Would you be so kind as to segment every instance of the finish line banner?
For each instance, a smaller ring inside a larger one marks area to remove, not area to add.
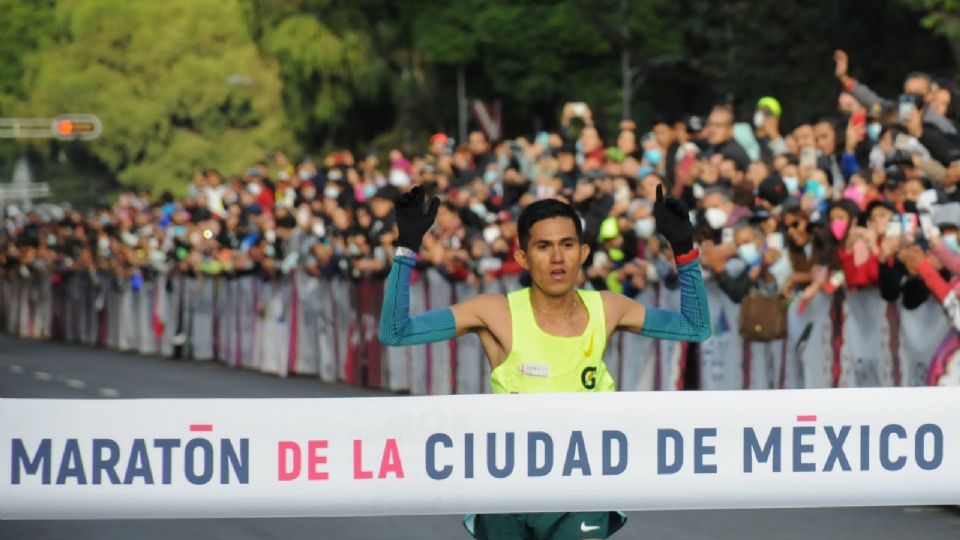
[[[432,514],[499,512],[959,504],[960,492],[960,388],[931,388],[716,392],[502,395],[320,399],[0,400],[0,519],[261,517]]]

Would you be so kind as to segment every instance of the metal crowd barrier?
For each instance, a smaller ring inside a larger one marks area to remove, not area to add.
[[[202,361],[218,361],[232,367],[257,370],[283,377],[294,374],[318,377],[322,380],[420,394],[488,393],[490,372],[477,336],[467,335],[448,342],[400,348],[384,348],[377,339],[378,319],[382,303],[383,283],[377,280],[319,279],[296,270],[272,281],[249,275],[236,277],[164,275],[136,284],[108,273],[72,272],[0,279],[0,327],[8,334],[34,339],[50,339],[145,354]],[[681,390],[686,366],[693,361],[699,368],[699,388],[710,390],[936,385],[929,375],[931,361],[944,354],[944,343],[960,342],[940,306],[932,299],[913,311],[883,300],[875,289],[844,293],[843,298],[819,294],[803,307],[793,301],[788,312],[788,338],[766,343],[745,342],[738,333],[739,304],[733,302],[710,280],[706,282],[714,337],[697,346],[619,333],[609,342],[605,359],[621,390]],[[433,269],[418,274],[411,286],[411,309],[414,313],[460,301],[480,293],[506,293],[520,287],[517,277],[500,278],[479,287],[449,281]],[[679,309],[679,292],[660,285],[646,288],[636,299],[648,305]]]

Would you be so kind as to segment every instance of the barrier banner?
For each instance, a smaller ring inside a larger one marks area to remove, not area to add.
[[[0,519],[165,518],[441,514],[476,512],[512,512],[960,504],[960,416],[960,388],[935,388],[722,392],[502,395],[329,399],[28,400],[0,398]]]
[[[658,340],[658,390],[678,390],[683,389],[683,379],[687,348],[687,343],[669,340]],[[660,308],[679,311],[680,303],[680,293],[679,288],[670,289],[661,281],[658,298]]]
[[[712,331],[712,336],[700,345],[701,389],[708,390],[737,390],[743,388],[743,341],[738,326],[740,307],[738,303],[734,303],[719,287],[715,280],[710,279],[705,282],[705,288],[707,295]]]
[[[833,329],[830,313],[833,297],[824,293],[817,293],[808,301],[804,302],[800,295],[795,294],[787,309],[788,325],[786,349],[782,364],[775,367],[775,388],[829,388],[833,386],[833,351],[831,341]]]
[[[256,340],[256,321],[258,317],[257,307],[258,279],[251,275],[244,275],[236,278],[237,284],[237,295],[235,299],[235,307],[237,314],[235,337],[236,341],[234,351],[234,363],[236,367],[255,368],[253,351]]]
[[[455,381],[456,393],[461,394],[474,394],[482,392],[482,381],[484,373],[483,365],[488,363],[482,347],[479,336],[472,332],[456,338],[456,377]],[[478,288],[466,282],[459,282],[454,285],[454,291],[457,302],[463,302],[479,294]]]
[[[746,389],[757,390],[766,390],[778,388],[778,379],[776,375],[784,364],[785,340],[780,339],[767,342],[744,342],[744,348],[745,356],[749,354],[749,360],[744,359],[747,364],[744,368],[744,375],[746,379],[744,385]]]
[[[947,335],[953,331],[950,321],[944,314],[943,307],[934,300],[928,300],[915,309],[909,310],[900,307],[899,360],[900,364],[901,386],[922,386],[926,384],[927,371],[939,345]]]
[[[844,305],[843,340],[840,352],[840,376],[837,386],[852,387],[893,386],[893,359],[890,344],[891,329],[887,313],[888,304],[873,288],[861,291],[847,291]]]

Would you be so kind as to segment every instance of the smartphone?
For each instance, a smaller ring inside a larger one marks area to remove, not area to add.
[[[929,213],[925,213],[920,215],[919,219],[922,233],[927,238],[939,238],[940,234],[940,230],[935,225]]]
[[[724,244],[734,244],[734,229],[729,227],[722,230],[721,243]]]
[[[905,123],[917,108],[916,100],[914,96],[910,94],[902,94],[899,96],[898,109],[898,119],[901,124]]]
[[[917,207],[920,212],[924,213],[928,213],[933,205],[937,203],[938,199],[938,195],[937,191],[933,189],[923,191],[917,201]]]
[[[783,237],[781,233],[772,233],[766,236],[766,245],[767,249],[783,250]]]
[[[864,127],[866,123],[866,110],[860,110],[852,113],[850,121],[851,125],[858,127]]]
[[[816,167],[817,156],[816,155],[816,149],[812,147],[805,147],[801,149],[801,153],[799,163],[801,167]]]
[[[902,232],[902,227],[901,223],[895,220],[891,219],[887,224],[885,230],[885,236],[900,236]]]
[[[909,151],[913,137],[906,134],[901,133],[896,136],[894,143],[895,148],[902,150]]]
[[[901,215],[901,219],[903,227],[903,235],[907,237],[908,241],[914,241],[917,227],[916,218],[916,214],[906,213]]]

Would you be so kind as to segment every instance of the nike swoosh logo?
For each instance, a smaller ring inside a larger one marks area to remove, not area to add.
[[[580,528],[582,532],[589,532],[597,530],[601,527],[599,526],[589,526],[584,522],[582,522]]]
[[[591,356],[592,352],[593,352],[594,340],[593,334],[591,334],[588,349],[584,351],[584,356],[588,357]]]

